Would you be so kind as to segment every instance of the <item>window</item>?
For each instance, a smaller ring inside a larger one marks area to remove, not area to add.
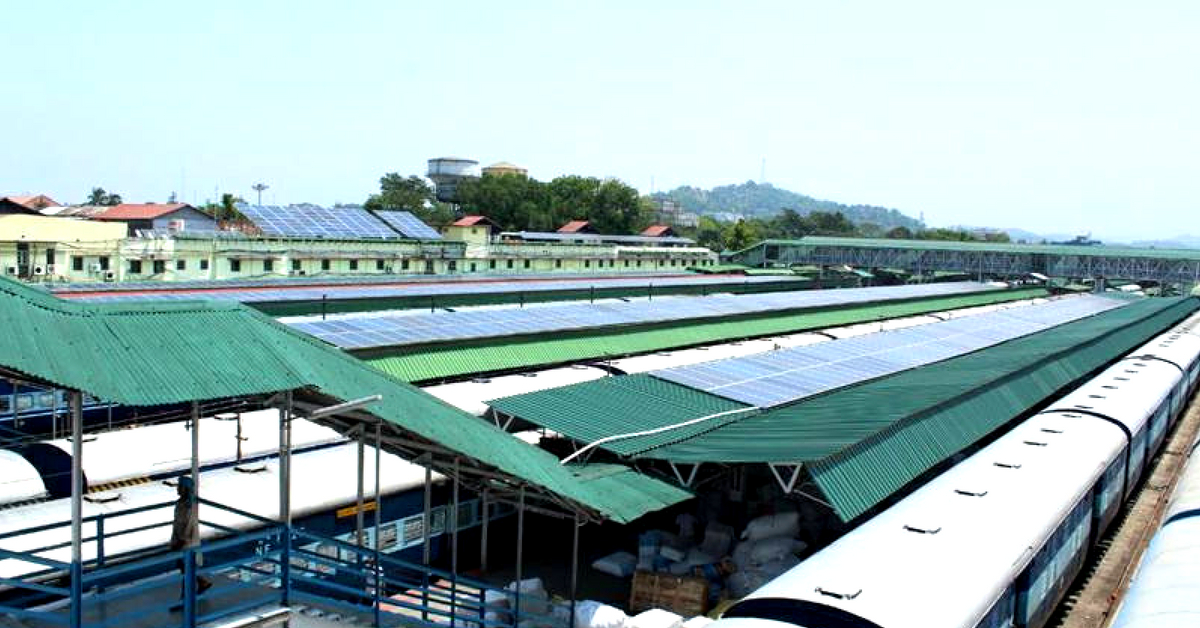
[[[562,260],[560,259],[556,259],[555,262],[555,268],[561,268],[562,266]]]
[[[140,274],[142,271],[142,260],[130,260],[128,265],[128,269],[129,273],[134,274]]]
[[[383,259],[376,259],[375,269],[378,271],[385,271],[385,263]]]
[[[477,268],[475,262],[471,262],[469,267],[469,271],[472,272],[476,272]]]
[[[586,268],[590,268],[590,260],[584,260],[584,267]]]
[[[176,261],[175,267],[177,271],[186,271],[186,260],[181,259]]]
[[[456,261],[450,260],[452,261],[448,261],[448,269],[451,273],[457,270],[457,265]]]
[[[109,257],[104,256],[97,259],[101,270],[105,271],[109,270],[110,265],[109,264]]]
[[[401,265],[401,269],[406,271],[409,270],[410,266],[410,261],[407,259],[403,259]]]
[[[199,263],[199,266],[200,270],[208,270],[209,266],[209,260],[207,259],[201,259]]]
[[[523,267],[528,270],[531,266],[531,260],[527,259],[523,261]]]
[[[508,259],[507,261],[506,259],[506,265],[508,269],[512,269],[514,265],[514,261],[512,259]]]
[[[493,269],[493,271],[496,267],[496,260],[492,259],[494,260],[489,260],[489,269]]]
[[[241,259],[230,259],[229,262],[230,271],[236,273],[241,271]]]
[[[624,267],[629,267],[630,265],[630,260],[626,259],[625,261],[624,259]]]
[[[81,256],[71,256],[72,264],[72,271],[83,271],[84,267],[84,258]]]
[[[166,269],[166,264],[165,260],[152,260],[152,273],[157,275],[165,273]]]
[[[290,263],[291,265],[291,270],[296,271],[301,270],[301,265],[302,263],[300,259],[292,259]]]
[[[45,253],[46,255],[46,263],[48,266],[56,264],[56,252],[54,248],[48,248]]]
[[[352,260],[349,260],[349,270],[354,271],[358,270],[358,260],[354,259],[350,259]]]
[[[263,260],[263,272],[268,273],[273,272],[273,259],[268,258]]]
[[[329,259],[321,259],[321,271],[330,271],[331,263]]]

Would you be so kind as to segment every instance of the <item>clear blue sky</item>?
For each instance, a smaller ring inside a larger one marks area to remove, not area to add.
[[[1138,238],[1200,232],[1200,1],[931,2],[358,2],[0,2],[6,25],[0,63],[7,89],[0,106],[5,149],[0,157],[0,193],[45,192],[63,201],[80,202],[93,184],[121,193],[128,201],[163,200],[174,189],[187,201],[205,201],[216,188],[250,197],[256,179],[272,185],[264,202],[362,202],[386,171],[423,173],[427,157],[453,155],[523,164],[540,180],[567,173],[618,177],[645,191],[690,184],[706,187],[758,178],[763,158],[770,183],[821,198],[893,206],[936,224],[978,224]]]

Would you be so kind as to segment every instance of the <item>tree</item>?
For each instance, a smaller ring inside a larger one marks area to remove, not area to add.
[[[424,178],[413,175],[405,177],[395,172],[385,174],[380,180],[380,192],[369,196],[363,206],[369,210],[397,210],[410,212],[423,221],[435,227],[443,226],[453,220],[453,213],[448,206],[436,201],[433,189]]]
[[[242,198],[229,193],[221,194],[219,214],[215,217],[220,220],[245,220],[245,218],[237,208],[236,205],[245,201]]]
[[[729,226],[725,231],[723,239],[726,250],[733,251],[739,251],[748,248],[758,240],[757,234],[745,220],[738,220],[737,222]]]
[[[87,199],[86,204],[98,206],[114,206],[123,203],[121,196],[118,194],[106,192],[102,187],[93,187]]]
[[[914,239],[914,234],[910,229],[904,226],[898,226],[888,231],[885,235],[886,238],[893,239]]]

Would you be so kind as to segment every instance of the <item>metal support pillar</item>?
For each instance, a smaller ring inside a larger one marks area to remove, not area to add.
[[[357,481],[356,504],[356,546],[361,547],[365,546],[364,523],[364,466],[365,448],[363,431],[359,429],[356,437],[357,449]],[[361,563],[361,553],[359,553],[360,561]]]
[[[375,597],[374,614],[375,626],[381,626],[381,599],[385,594],[384,588],[383,567],[380,560],[381,546],[381,539],[380,535],[382,503],[381,498],[381,421],[376,421],[375,426],[375,474],[374,500],[375,504],[374,515],[374,593]]]
[[[488,572],[488,538],[490,514],[489,493],[486,488],[482,491],[481,500],[481,530],[480,553],[480,569],[482,573]]]
[[[515,564],[517,587],[516,585],[513,624],[520,625],[521,582],[523,579],[523,549],[524,529],[525,507],[525,487],[523,483],[519,489],[519,493],[517,513],[517,528],[516,565]]]
[[[576,512],[572,520],[573,530],[572,559],[571,566],[570,589],[570,614],[572,626],[575,620],[576,602],[578,590],[578,572],[579,552],[580,532],[581,524],[578,512]]]
[[[452,508],[447,522],[450,527],[451,545],[451,586],[450,619],[451,625],[456,624],[458,600],[457,582],[458,576],[458,540],[460,496],[460,464],[457,456],[454,461],[454,475],[452,479]]]
[[[431,556],[430,529],[431,521],[432,495],[432,471],[427,465],[425,469],[424,492],[424,503],[422,523],[423,547],[423,565],[430,566]]]
[[[70,622],[71,628],[80,628],[82,624],[82,499],[83,492],[82,477],[82,454],[83,432],[82,393],[73,390],[70,395],[70,406],[72,426],[71,497],[71,589]]]
[[[200,483],[199,464],[200,456],[199,452],[200,406],[199,401],[193,401],[191,405],[191,465],[190,472],[193,485],[191,507],[193,521],[199,521],[199,502],[197,498],[200,494]]]
[[[282,601],[285,605],[289,603],[291,586],[290,572],[291,523],[290,492],[290,468],[292,391],[285,393],[284,405],[279,409],[279,445],[278,458],[279,480],[279,520],[283,527],[280,567],[280,589],[282,593]]]

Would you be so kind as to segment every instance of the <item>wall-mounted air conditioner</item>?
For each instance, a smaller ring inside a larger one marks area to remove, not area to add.
[[[40,276],[45,275],[46,271],[43,266],[38,265],[33,267],[33,275]]]
[[[115,272],[111,270],[104,272],[104,281],[114,281],[116,277]]]
[[[13,265],[6,268],[6,273],[9,275],[14,275],[14,276],[18,274],[19,270],[17,266]]]

